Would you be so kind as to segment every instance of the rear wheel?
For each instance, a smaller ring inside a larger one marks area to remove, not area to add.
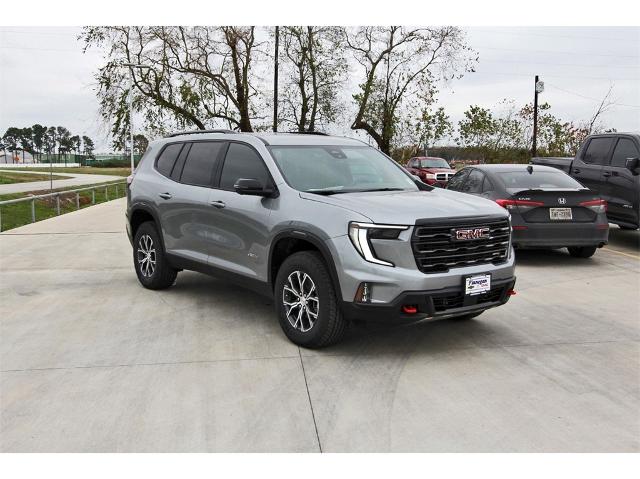
[[[580,258],[587,258],[591,257],[595,253],[597,248],[594,246],[592,247],[568,247],[569,254],[573,257]]]
[[[284,261],[278,272],[275,285],[275,304],[281,327],[288,338],[297,345],[310,348],[321,348],[338,342],[345,332],[346,322],[340,310],[333,283],[327,267],[319,253],[312,251],[304,251],[293,254]]]
[[[140,283],[146,288],[155,290],[168,288],[174,283],[178,272],[168,264],[160,238],[154,223],[150,221],[140,225],[136,232],[133,245],[133,257],[135,270]]]

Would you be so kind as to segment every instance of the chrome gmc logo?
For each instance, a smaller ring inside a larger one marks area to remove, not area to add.
[[[488,227],[484,227],[480,228],[460,229],[455,230],[455,240],[473,240],[478,239],[489,238],[490,230]]]

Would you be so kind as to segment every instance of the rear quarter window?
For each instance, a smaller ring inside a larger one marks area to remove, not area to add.
[[[176,161],[181,150],[183,145],[180,143],[178,144],[171,144],[164,148],[160,154],[156,161],[156,170],[164,176],[170,177]]]

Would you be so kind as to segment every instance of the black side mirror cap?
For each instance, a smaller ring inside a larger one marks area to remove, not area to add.
[[[275,188],[265,187],[262,182],[254,178],[239,178],[234,185],[234,190],[239,194],[244,195],[248,195],[268,197],[273,197],[277,196],[277,189]]]
[[[638,169],[640,165],[640,158],[635,157],[637,158],[627,158],[626,161],[625,165],[627,169],[629,169],[632,173],[637,174],[638,174]]]

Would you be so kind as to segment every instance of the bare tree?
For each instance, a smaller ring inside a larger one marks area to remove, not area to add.
[[[599,104],[594,113],[590,119],[585,126],[588,133],[586,134],[591,134],[596,132],[596,130],[601,130],[602,128],[599,124],[599,120],[601,116],[611,109],[616,102],[612,99],[613,84],[611,84],[607,92],[602,99]]]
[[[416,93],[432,91],[435,83],[459,77],[466,71],[472,71],[472,67],[477,58],[466,44],[464,34],[461,29],[454,27],[420,28],[412,29],[395,26],[382,27],[362,27],[344,30],[345,42],[364,71],[364,78],[359,83],[359,90],[354,96],[358,108],[350,128],[356,130],[363,130],[372,137],[382,151],[388,154],[398,125],[403,115],[412,114],[417,107],[415,103]]]
[[[345,80],[347,69],[344,44],[341,29],[337,27],[290,26],[282,28],[280,33],[282,46],[281,61],[284,72],[285,83],[282,96],[282,122],[291,124],[297,131],[315,131],[319,125],[326,125],[334,121],[341,110],[339,92]]]

